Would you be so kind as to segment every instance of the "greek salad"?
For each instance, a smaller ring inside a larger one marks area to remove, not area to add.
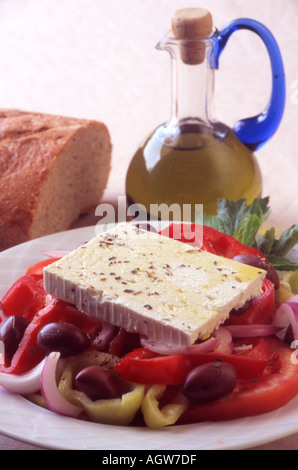
[[[157,429],[167,426],[209,421],[221,421],[257,415],[281,408],[298,394],[298,264],[287,255],[298,242],[298,224],[284,231],[278,239],[275,228],[261,230],[270,213],[269,198],[255,200],[249,207],[245,201],[219,201],[217,216],[204,216],[202,250],[266,270],[261,296],[248,301],[241,309],[231,311],[228,320],[207,338],[187,347],[173,347],[156,343],[137,333],[132,333],[87,314],[71,304],[56,298],[45,291],[43,280],[43,268],[63,256],[65,252],[47,252],[47,257],[31,267],[11,286],[0,302],[0,340],[4,346],[2,363],[0,367],[0,385],[55,413],[105,424],[147,427]],[[191,239],[192,224],[182,224],[180,242],[195,244]],[[173,222],[166,236],[177,233]]]

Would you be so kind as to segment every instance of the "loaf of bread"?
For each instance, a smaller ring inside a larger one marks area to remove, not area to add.
[[[81,215],[89,211],[99,203],[107,183],[110,169],[112,149],[110,135],[106,126],[101,122],[14,110],[0,110],[0,251],[15,245],[38,237],[68,229]]]

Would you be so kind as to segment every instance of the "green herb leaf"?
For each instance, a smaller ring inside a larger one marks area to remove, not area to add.
[[[296,224],[289,228],[284,231],[279,239],[275,243],[272,249],[272,254],[279,256],[285,256],[298,242],[298,224]]]
[[[250,214],[240,220],[233,235],[239,242],[247,246],[252,246],[255,242],[256,236],[260,228],[261,224],[261,220],[257,214]]]
[[[267,198],[260,199],[256,199],[252,202],[251,206],[248,207],[250,215],[251,214],[256,214],[262,221],[263,222],[268,219],[269,215],[270,217],[271,211],[269,205],[269,197],[265,197]]]
[[[245,199],[242,199],[238,201],[218,200],[217,216],[222,222],[226,228],[226,233],[233,235],[239,223],[247,214],[246,201]]]
[[[298,264],[287,259],[287,258],[280,256],[272,255],[268,255],[268,260],[276,270],[285,271],[291,271],[298,270]]]
[[[204,225],[208,226],[217,230],[224,233],[229,233],[230,231],[229,226],[227,226],[223,220],[218,217],[214,215],[204,214],[203,217],[203,221]]]
[[[258,233],[261,226],[268,218],[271,213],[269,205],[269,197],[259,198],[254,199],[251,205],[247,205],[246,199],[241,199],[237,201],[230,201],[223,199],[218,201],[217,214],[213,215],[203,214],[203,223],[222,232],[233,236],[244,245],[257,247],[270,261],[277,270],[294,270],[298,269],[298,263],[288,261],[285,257],[290,250],[298,243],[298,224],[294,225],[283,232],[280,238],[276,239],[275,227],[269,228],[261,237]]]
[[[271,253],[272,249],[273,246],[276,240],[275,237],[275,228],[273,227],[269,229],[265,232],[265,233],[261,238],[257,240],[257,248],[267,257]]]

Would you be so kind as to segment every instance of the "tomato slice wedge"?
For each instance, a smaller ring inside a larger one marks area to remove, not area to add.
[[[51,258],[43,260],[31,266],[27,269],[26,274],[29,275],[43,276],[43,268],[62,258],[59,257],[57,258]]]
[[[205,226],[207,225],[194,224],[172,223],[172,224],[159,232],[161,234],[185,243],[191,244],[211,253],[231,259],[235,256],[241,254],[252,254],[264,259],[266,259],[263,253],[261,253],[258,249],[244,245],[232,236],[221,232],[211,227]]]
[[[25,317],[30,322],[36,313],[45,306],[46,302],[47,294],[39,278],[34,275],[24,275],[13,284],[4,296],[1,302],[6,317],[13,315],[17,315]]]
[[[62,321],[75,325],[87,334],[90,338],[94,338],[102,328],[102,322],[95,317],[91,317],[69,304],[52,298],[45,307],[38,311],[34,316],[27,328],[16,352],[13,356],[10,362],[6,359],[5,365],[0,365],[0,372],[11,374],[22,374],[27,372],[38,364],[43,359],[44,355],[37,345],[37,336],[42,327],[50,323]]]
[[[122,328],[120,328],[117,335],[113,338],[109,345],[108,352],[114,356],[121,357],[130,352],[140,347],[140,336],[136,333],[128,332]]]
[[[259,358],[268,362],[263,374],[251,380],[239,379],[235,388],[230,394],[219,400],[202,404],[193,404],[184,414],[178,422],[181,424],[209,421],[222,421],[257,415],[272,411],[281,407],[295,397],[298,392],[298,366],[291,361],[291,356],[293,352],[289,347],[277,339],[271,338],[258,338],[255,342],[255,346],[251,351],[246,353],[247,357]]]
[[[167,356],[161,356],[144,348],[139,348],[126,355],[116,364],[115,368],[119,373],[122,378],[137,383],[141,383],[147,385],[159,384],[176,385],[183,383],[188,373],[195,367],[209,362],[222,361],[228,362],[235,367],[238,377],[245,379],[252,379],[261,374],[262,374],[268,362],[258,357],[256,358],[231,354],[225,354],[214,352],[206,353],[184,354],[179,354]]]
[[[271,324],[272,320],[275,303],[275,292],[273,283],[269,279],[264,279],[262,287],[262,294],[258,297],[251,300],[246,308],[242,310],[238,311],[234,311],[230,312],[229,318],[226,320],[225,325],[240,325],[267,324]]]

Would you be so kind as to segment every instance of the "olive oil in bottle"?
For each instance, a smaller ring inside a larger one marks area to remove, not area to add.
[[[184,205],[191,205],[191,211],[187,213],[189,220],[194,220],[195,205],[203,205],[203,212],[211,214],[216,212],[218,199],[246,199],[248,204],[261,195],[262,189],[261,172],[253,152],[270,139],[276,130],[282,117],[285,100],[285,85],[283,65],[278,46],[270,32],[262,25],[254,20],[246,19],[233,20],[221,32],[213,27],[212,16],[208,11],[200,8],[186,8],[173,13],[171,31],[157,44],[157,48],[169,52],[172,66],[172,108],[169,121],[157,127],[136,152],[129,165],[126,177],[126,193],[129,204],[133,203],[155,218],[162,218],[157,207],[164,204],[169,207],[174,204],[181,208],[180,217]],[[213,119],[214,72],[218,67],[219,57],[231,34],[238,29],[248,29],[257,33],[264,41],[271,60],[272,74],[272,95],[267,107],[260,115],[237,122],[233,129]]]
[[[146,207],[146,212],[159,219],[161,214],[156,211],[161,204],[180,204],[182,213],[184,203],[191,205],[191,217],[194,221],[195,204],[203,204],[204,211],[211,214],[216,212],[218,199],[226,198],[231,200],[245,198],[249,203],[261,194],[261,174],[256,160],[252,152],[243,144],[239,141],[232,130],[228,128],[225,129],[225,135],[220,138],[213,135],[203,134],[190,129],[188,133],[182,125],[181,132],[174,142],[170,143],[164,137],[163,126],[157,129],[136,152],[131,162],[127,173],[126,184],[126,192],[130,203],[141,204]],[[224,126],[220,126],[222,131]]]

